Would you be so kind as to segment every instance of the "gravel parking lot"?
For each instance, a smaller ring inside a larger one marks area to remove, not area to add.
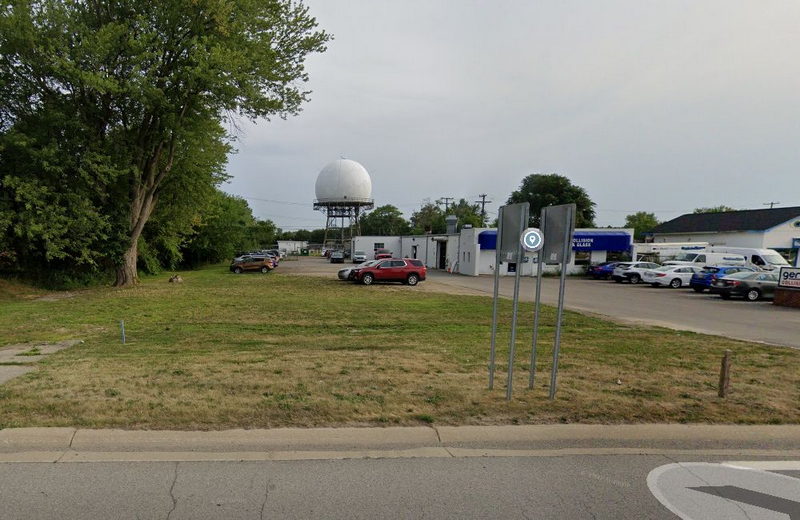
[[[688,289],[654,288],[648,285],[634,285],[570,277],[567,284],[566,308],[607,316],[627,322],[652,325],[800,348],[800,310],[775,306],[770,302],[746,302],[742,300],[723,300],[707,293],[698,294]],[[493,290],[493,276],[474,277],[450,274],[435,270],[428,270],[428,281],[408,290],[440,292],[455,294],[491,295]],[[334,276],[343,264],[332,264],[320,258],[303,258],[282,264],[286,273],[325,276]],[[557,303],[558,278],[544,278],[542,301],[549,304]],[[520,295],[523,301],[534,301],[535,278],[523,278]],[[504,277],[501,282],[501,295],[511,298],[513,290],[513,277]]]

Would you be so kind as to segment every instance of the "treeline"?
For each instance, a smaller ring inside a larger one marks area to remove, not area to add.
[[[217,189],[225,179],[224,167],[234,138],[227,130],[240,118],[268,120],[297,114],[310,93],[303,88],[308,76],[303,63],[309,54],[324,51],[330,36],[320,30],[304,4],[290,0],[230,0],[223,2],[119,0],[105,3],[56,0],[31,0],[5,3],[0,16],[0,172],[0,269],[60,286],[113,276],[115,286],[136,284],[139,269],[151,270],[225,258],[235,249],[267,238],[275,226],[255,220],[244,201],[224,195]]]

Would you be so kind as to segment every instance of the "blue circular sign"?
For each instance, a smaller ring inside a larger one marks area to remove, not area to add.
[[[539,251],[543,245],[543,235],[539,229],[535,228],[526,228],[521,235],[521,241],[523,248],[527,251],[532,252]]]

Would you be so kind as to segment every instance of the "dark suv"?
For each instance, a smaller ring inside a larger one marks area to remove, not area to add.
[[[362,268],[357,271],[354,276],[354,281],[369,285],[379,281],[386,281],[401,282],[413,286],[426,279],[426,274],[427,270],[422,261],[414,259],[403,259],[393,258],[381,261],[372,266]]]

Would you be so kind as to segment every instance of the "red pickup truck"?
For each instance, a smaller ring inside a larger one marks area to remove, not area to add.
[[[394,258],[383,260],[372,266],[362,268],[357,270],[354,275],[354,281],[359,282],[365,285],[370,285],[376,282],[389,281],[405,283],[412,286],[416,285],[420,281],[425,280],[427,271],[422,261],[415,259],[403,259]]]

